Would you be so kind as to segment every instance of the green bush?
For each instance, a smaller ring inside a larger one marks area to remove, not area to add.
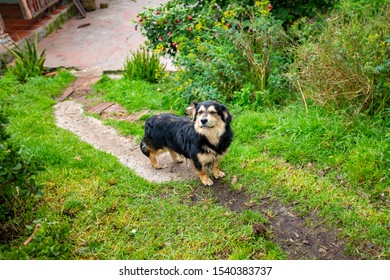
[[[1,110],[0,112],[0,196],[20,195],[29,197],[28,196],[36,194],[40,191],[40,187],[36,183],[33,176],[36,172],[41,170],[40,166],[32,160],[21,155],[19,151],[21,149],[10,140],[10,136],[6,131],[6,125],[9,121]]]
[[[12,239],[19,234],[18,231],[22,230],[23,226],[20,217],[22,217],[27,209],[31,209],[32,205],[31,195],[39,195],[41,192],[41,186],[36,184],[34,177],[35,174],[42,169],[36,162],[24,156],[19,151],[21,149],[10,140],[10,136],[5,129],[8,120],[2,111],[0,111],[0,232],[3,238],[3,241]]]
[[[243,103],[251,107],[279,103],[286,98],[286,80],[283,76],[290,59],[286,56],[287,36],[283,29],[281,22],[274,19],[270,13],[269,1],[240,1],[230,4],[226,1],[200,1],[192,3],[191,1],[170,1],[164,6],[147,10],[138,15],[138,24],[142,25],[145,34],[149,40],[149,46],[156,52],[175,55],[175,61],[180,70],[176,77],[177,86],[172,93],[176,101],[177,106],[181,107],[193,100],[217,99],[223,102],[235,101]],[[252,90],[243,99],[240,93],[243,88]]]
[[[285,25],[290,24],[303,17],[312,18],[316,17],[320,13],[327,13],[333,6],[339,2],[339,0],[296,0],[292,1],[280,0],[272,0],[271,3],[273,7],[272,12],[275,17],[276,18],[283,21]]]
[[[144,48],[133,52],[131,52],[131,58],[127,58],[124,67],[124,74],[123,72],[125,78],[131,80],[143,80],[148,81],[154,83],[158,82],[162,78],[164,71],[164,66],[160,62],[159,55],[152,53],[150,53]]]
[[[355,17],[351,11],[338,12],[332,15],[326,23],[325,29],[320,35],[308,40],[297,48],[294,66],[294,70],[298,75],[296,82],[297,88],[308,98],[312,99],[318,103],[326,106],[345,110],[352,114],[363,112],[374,114],[388,114],[390,103],[390,21],[390,4],[380,12],[374,14],[367,12]]]
[[[34,41],[32,45],[26,38],[25,43],[25,47],[21,47],[15,44],[13,48],[8,48],[4,46],[15,58],[14,64],[8,68],[11,73],[16,76],[18,80],[22,82],[26,82],[29,77],[33,77],[42,75],[46,69],[44,66],[45,58],[45,49],[39,55],[38,50],[38,44],[37,35],[35,35]]]

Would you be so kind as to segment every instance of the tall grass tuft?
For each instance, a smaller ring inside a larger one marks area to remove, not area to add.
[[[379,12],[363,12],[358,15],[354,15],[347,11],[342,11],[334,14],[326,21],[324,30],[320,35],[300,46],[296,49],[295,70],[298,74],[297,87],[307,98],[313,99],[317,103],[338,109],[346,110],[350,114],[362,113],[377,114],[388,114],[390,105],[390,6],[388,5]]]
[[[127,58],[124,65],[124,78],[131,80],[143,80],[148,81],[152,83],[156,83],[162,78],[164,71],[164,65],[160,63],[159,55],[152,53],[148,52],[144,47],[139,50],[131,52],[131,58]]]
[[[4,46],[15,58],[15,63],[7,69],[15,76],[16,76],[18,80],[22,82],[26,82],[28,78],[42,75],[46,69],[44,66],[45,59],[45,49],[39,55],[38,50],[38,42],[37,35],[35,35],[34,40],[32,44],[25,38],[25,47],[21,47],[14,43],[13,42],[14,48],[9,48]]]

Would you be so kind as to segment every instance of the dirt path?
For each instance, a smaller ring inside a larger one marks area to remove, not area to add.
[[[164,164],[165,162],[165,168],[160,170],[156,170],[151,167],[147,158],[141,152],[139,148],[139,143],[135,143],[131,138],[118,135],[116,131],[112,128],[103,124],[100,120],[84,115],[82,104],[72,100],[59,102],[55,107],[55,112],[56,122],[58,126],[72,132],[82,140],[90,144],[101,151],[107,152],[117,157],[121,163],[135,171],[140,176],[151,182],[164,182],[174,180],[179,180],[195,178],[190,167],[185,164],[179,164],[173,163],[168,153],[163,154],[159,157],[159,161]]]
[[[114,106],[104,106],[106,102],[100,100],[85,98],[91,92],[91,86],[100,79],[102,74],[99,68],[80,71],[75,71],[73,74],[77,77],[76,81],[71,84],[57,100],[54,113],[57,126],[63,128],[72,132],[82,140],[90,144],[94,147],[102,151],[107,152],[117,157],[122,164],[132,169],[140,176],[151,182],[165,182],[173,180],[181,180],[195,178],[190,167],[184,163],[182,164],[173,163],[168,153],[165,153],[159,156],[158,160],[165,168],[158,170],[153,169],[150,165],[147,157],[140,152],[139,145],[131,138],[118,135],[115,129],[103,124],[102,121],[84,114],[84,108],[90,108],[90,112],[101,114],[114,108],[124,113],[125,109],[118,105]]]

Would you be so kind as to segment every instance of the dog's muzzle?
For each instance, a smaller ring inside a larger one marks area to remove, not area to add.
[[[202,117],[199,121],[201,129],[202,128],[211,128],[215,126],[213,124],[212,126],[209,122],[208,118],[203,117],[203,119]]]

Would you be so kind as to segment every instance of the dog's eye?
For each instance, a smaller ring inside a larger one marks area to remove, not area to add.
[[[201,110],[199,111],[198,112],[199,116],[200,115],[204,113],[204,112],[205,111]]]
[[[212,115],[216,115],[218,113],[214,111],[211,111],[210,114]]]

